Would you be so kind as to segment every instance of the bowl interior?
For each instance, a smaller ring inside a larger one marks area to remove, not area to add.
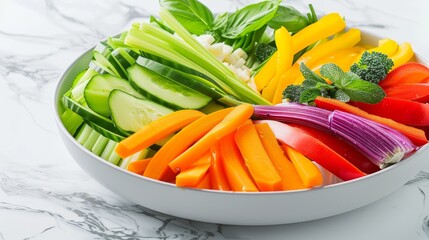
[[[334,184],[316,189],[280,192],[244,193],[189,189],[179,188],[172,184],[158,181],[134,174],[116,166],[95,155],[77,143],[64,127],[59,117],[63,109],[60,103],[62,95],[69,89],[75,76],[87,67],[91,57],[92,48],[75,60],[59,79],[56,90],[54,100],[56,120],[59,131],[64,143],[74,160],[89,174],[102,184],[114,192],[131,201],[159,212],[193,220],[225,224],[248,225],[266,225],[302,222],[332,216],[359,208],[377,200],[396,190],[418,172],[424,162],[427,146],[425,146],[408,158],[399,163],[375,173],[355,180]],[[362,32],[362,44],[376,45],[380,37]],[[429,65],[428,61],[416,54],[416,60]]]

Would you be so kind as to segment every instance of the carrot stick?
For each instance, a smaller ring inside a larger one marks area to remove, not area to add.
[[[166,182],[168,182],[175,183],[176,179],[177,173],[173,172],[171,169],[167,169],[167,171],[165,173],[159,180]],[[153,156],[151,161],[152,163],[153,158]],[[146,173],[147,169],[147,167],[145,171]],[[143,175],[144,177],[144,172]]]
[[[176,185],[180,187],[189,187],[196,186],[204,178],[210,167],[212,159],[211,152],[207,151],[202,157],[195,162],[188,168],[180,172],[176,177]]]
[[[148,147],[171,134],[182,128],[197,119],[205,115],[201,112],[196,110],[180,110],[161,117],[145,126],[138,131],[133,134],[120,142],[118,144],[115,150],[117,154],[123,158],[127,157],[139,151]]]
[[[235,132],[233,132],[220,140],[220,151],[222,155],[223,161],[228,163],[224,165],[225,174],[230,185],[231,191],[255,192],[259,191],[257,187],[250,176],[245,166],[240,152],[234,140]]]
[[[284,147],[289,158],[292,162],[300,177],[302,181],[306,187],[314,187],[319,186],[323,184],[323,177],[321,172],[319,168],[309,159],[302,154],[291,147],[285,144],[284,143]]]
[[[155,179],[160,179],[164,176],[166,172],[171,172],[172,170],[167,166],[171,161],[182,153],[188,148],[195,142],[202,137],[225,118],[225,116],[233,110],[233,108],[227,108],[212,113],[202,117],[196,120],[184,128],[170,139],[153,157],[146,170],[143,175]]]
[[[282,180],[282,190],[291,190],[302,189],[306,188],[303,183],[294,166],[290,161],[285,155],[282,149],[279,145],[275,136],[268,124],[264,123],[254,125],[258,133],[260,139],[264,148],[274,165]]]
[[[246,165],[256,184],[261,191],[272,191],[281,189],[281,178],[268,155],[264,149],[254,125],[252,124],[245,124],[238,128],[235,136],[235,140],[240,151],[244,159]]]
[[[316,97],[315,102],[316,106],[325,109],[333,111],[334,110],[339,110],[344,112],[351,113],[364,118],[383,124],[396,130],[400,132],[406,136],[415,144],[419,146],[426,144],[428,141],[423,130],[419,129],[399,123],[391,119],[382,117],[368,113],[365,111],[353,106],[335,99],[326,98],[320,97]]]
[[[231,189],[229,185],[228,181],[225,175],[224,168],[225,163],[221,155],[219,143],[216,143],[216,144],[212,146],[210,151],[211,153],[211,163],[209,171],[211,186],[212,189],[217,190],[230,191]]]
[[[193,145],[184,152],[169,163],[169,167],[175,172],[179,171],[182,169],[184,169],[197,159],[214,144],[223,137],[237,129],[240,125],[250,118],[253,113],[253,106],[249,104],[243,104],[236,107],[218,124],[200,139]]]
[[[195,184],[194,188],[203,189],[211,189],[211,187],[210,176],[208,172],[207,172],[200,182],[196,185]]]
[[[128,170],[132,172],[137,174],[142,175],[147,167],[147,166],[151,160],[151,158],[145,158],[147,159],[142,159],[132,162],[128,164],[127,169]]]

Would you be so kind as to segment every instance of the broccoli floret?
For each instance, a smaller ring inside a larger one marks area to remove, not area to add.
[[[350,71],[358,75],[361,79],[377,84],[383,79],[385,78],[387,74],[393,66],[393,61],[386,55],[380,52],[371,52],[365,51],[361,57],[358,63],[354,63],[350,68]]]
[[[259,62],[263,62],[267,59],[277,50],[276,47],[273,46],[269,44],[259,43],[256,48],[255,53],[256,58]]]
[[[300,98],[301,94],[304,90],[304,87],[301,85],[290,85],[284,90],[283,94],[283,98],[287,99],[291,102],[300,102]]]

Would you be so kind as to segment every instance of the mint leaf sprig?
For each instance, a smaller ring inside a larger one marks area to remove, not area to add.
[[[335,64],[329,63],[322,66],[320,70],[321,77],[312,71],[302,62],[300,65],[300,70],[305,79],[301,85],[291,85],[287,87],[283,93],[283,97],[292,102],[295,102],[311,104],[318,96],[333,98],[345,102],[353,101],[374,104],[380,102],[385,97],[385,93],[381,87],[376,84],[363,80],[356,74],[350,71],[344,72],[340,67]],[[329,79],[332,83],[328,84],[323,77]]]

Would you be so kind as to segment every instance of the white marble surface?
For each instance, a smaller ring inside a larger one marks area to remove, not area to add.
[[[305,223],[286,225],[257,227],[229,226],[195,222],[159,214],[134,204],[109,191],[96,182],[75,164],[67,152],[58,135],[53,116],[53,94],[55,85],[62,71],[85,50],[96,44],[98,40],[121,31],[135,19],[157,13],[158,1],[116,0],[73,1],[59,0],[1,0],[0,5],[0,103],[1,109],[0,122],[0,239],[202,239],[429,239],[429,179],[429,162],[419,175],[394,193],[366,207],[342,215]],[[339,1],[312,1],[318,13],[337,11],[344,15],[349,26],[355,26],[380,35],[390,37],[400,42],[410,41],[416,51],[429,58],[429,49],[427,42],[429,35],[429,2],[425,0]],[[222,11],[231,9],[247,2],[243,0],[227,1],[228,0],[204,2],[215,10]],[[311,2],[293,0],[286,2],[302,10]]]

